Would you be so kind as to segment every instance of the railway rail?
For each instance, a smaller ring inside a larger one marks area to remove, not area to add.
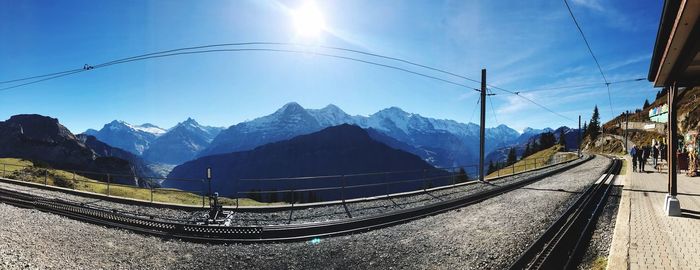
[[[254,226],[229,226],[219,223],[204,224],[190,220],[163,220],[151,217],[129,215],[124,213],[91,207],[83,204],[59,199],[51,199],[6,189],[0,189],[0,202],[26,208],[33,208],[41,211],[65,216],[77,220],[110,227],[114,227],[167,238],[176,238],[188,241],[221,243],[232,242],[250,243],[258,242],[298,241],[320,237],[324,237],[366,231],[398,224],[462,207],[491,198],[532,183],[549,176],[562,172],[592,159],[594,156],[588,156],[581,162],[569,164],[560,168],[530,177],[524,180],[467,196],[438,202],[428,205],[369,216],[322,222],[295,224]]]
[[[588,188],[534,243],[529,246],[511,266],[510,270],[521,269],[575,269],[578,265],[588,243],[597,220],[605,205],[609,194],[613,186],[612,179],[620,170],[622,165],[622,160],[614,158],[600,181],[595,183]]]

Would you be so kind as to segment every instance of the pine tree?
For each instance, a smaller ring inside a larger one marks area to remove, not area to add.
[[[532,145],[531,152],[531,154],[533,154],[538,152],[542,149],[541,148],[540,144],[536,141],[534,141]]]
[[[643,108],[645,109],[650,106],[650,104],[648,100],[649,99],[645,99],[645,104],[644,102]]]
[[[565,135],[563,127],[560,131],[558,144],[564,147],[564,150],[566,150],[566,140]]]
[[[549,148],[555,145],[556,143],[556,139],[553,133],[551,132],[545,132],[540,135],[540,140],[539,138],[540,144],[540,150]]]
[[[510,148],[507,158],[506,164],[504,165],[508,166],[517,162],[517,156],[515,147],[511,147],[513,148]]]
[[[582,132],[582,137],[586,137],[587,135],[588,130],[587,123],[585,120],[584,123],[582,130],[579,132]]]
[[[595,140],[600,132],[600,124],[599,122],[600,118],[598,109],[596,104],[594,108],[593,114],[589,123],[587,127],[587,130],[586,135],[590,137],[592,139],[590,140]]]
[[[526,145],[525,149],[521,157],[521,160],[530,155],[530,151],[531,151],[530,147],[530,143],[529,141]]]

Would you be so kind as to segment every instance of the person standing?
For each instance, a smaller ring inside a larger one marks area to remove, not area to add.
[[[637,162],[637,166],[638,166],[637,172],[643,172],[643,164],[642,166],[643,161],[642,156],[643,158],[643,146],[641,146],[637,149],[636,153],[635,158]]]
[[[656,144],[652,146],[652,153],[654,169],[658,169],[657,165],[658,165],[659,150],[658,145],[659,144]]]
[[[630,153],[629,153],[631,157],[633,165],[633,172],[637,172],[637,158],[636,153],[637,155],[637,150],[638,150],[636,145],[632,145],[634,146],[630,149]]]
[[[668,156],[667,149],[667,148],[665,144],[661,143],[659,148],[660,154],[660,158],[662,162],[668,164],[667,159],[667,154]],[[661,167],[660,170],[661,172]]]
[[[651,147],[648,145],[647,145],[642,148],[644,148],[642,156],[642,165],[641,163],[642,172],[646,172],[645,169],[645,167],[646,163],[650,156]]]

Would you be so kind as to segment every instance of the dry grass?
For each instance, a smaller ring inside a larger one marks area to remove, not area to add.
[[[112,184],[108,185],[105,183],[66,171],[53,169],[46,169],[35,167],[31,161],[14,158],[0,158],[0,167],[3,167],[3,177],[11,178],[24,181],[55,186],[60,186],[77,190],[118,197],[174,204],[193,205],[201,206],[203,203],[202,196],[197,194],[176,189],[156,188],[151,193],[151,189],[124,185]],[[242,206],[265,205],[274,205],[269,203],[263,203],[247,198],[242,198],[237,201]],[[236,199],[221,197],[220,201],[223,205],[236,206]],[[69,186],[61,185],[62,181],[68,181]],[[205,197],[204,205],[208,207],[208,201]]]
[[[527,157],[526,158],[515,163],[514,166],[509,166],[505,168],[501,169],[486,176],[486,178],[492,178],[504,175],[508,175],[524,171],[531,170],[542,167],[549,164],[553,156],[561,151],[562,147],[557,145],[547,149],[542,150]],[[576,158],[576,154],[571,153],[567,153],[562,155],[568,160],[574,158]]]
[[[605,270],[607,267],[607,261],[608,263],[607,257],[601,256],[599,257],[597,257],[591,266],[591,270]]]

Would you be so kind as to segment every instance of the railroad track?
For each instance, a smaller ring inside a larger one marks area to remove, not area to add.
[[[19,207],[36,209],[41,211],[65,216],[74,219],[99,225],[125,229],[140,233],[154,235],[166,238],[176,238],[189,241],[222,243],[231,242],[240,242],[244,243],[263,242],[297,241],[320,237],[324,237],[365,231],[394,225],[455,209],[480,202],[500,195],[579,165],[592,159],[592,155],[579,162],[574,162],[553,170],[513,183],[489,190],[463,197],[414,208],[406,209],[370,216],[323,222],[295,224],[256,226],[232,226],[195,224],[186,220],[177,221],[167,220],[160,220],[156,218],[130,215],[124,213],[91,207],[83,204],[56,199],[51,199],[6,189],[0,188],[0,201]]]
[[[576,269],[591,237],[592,232],[600,214],[604,208],[613,185],[605,183],[609,180],[612,181],[612,177],[620,171],[622,164],[621,159],[613,159],[601,181],[590,186],[541,236],[511,265],[510,269]]]

